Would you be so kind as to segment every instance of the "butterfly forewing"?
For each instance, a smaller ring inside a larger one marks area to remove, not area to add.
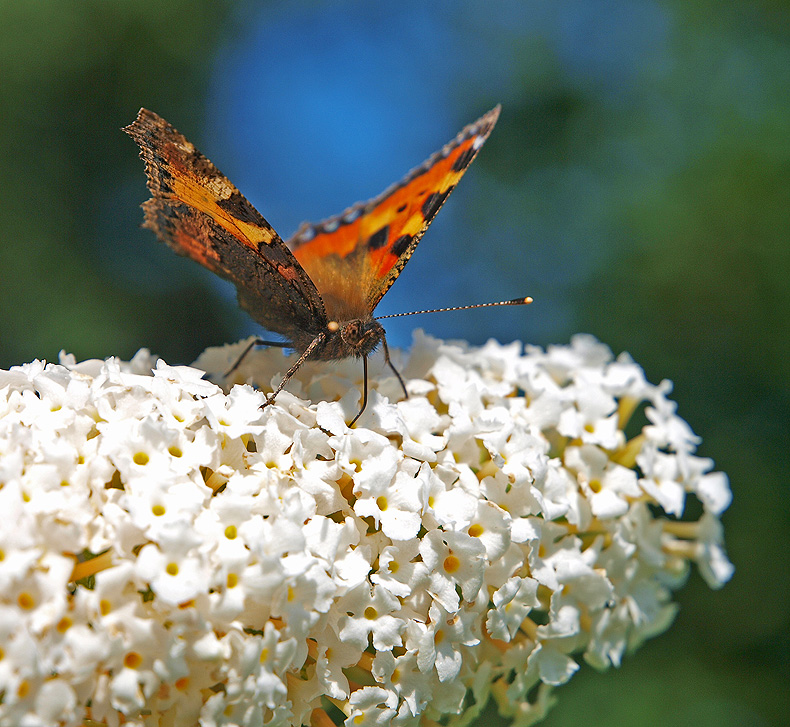
[[[320,292],[326,304],[329,317],[333,317],[331,301],[339,300],[341,309],[357,316],[370,314],[401,272],[430,223],[474,158],[496,123],[500,110],[498,106],[462,130],[456,138],[412,171],[401,181],[370,201],[354,205],[342,214],[315,224],[305,223],[287,243]]]
[[[188,256],[235,284],[241,305],[266,329],[288,336],[292,340],[307,332],[318,333],[326,324],[326,315],[321,298],[313,283],[276,232],[235,187],[215,166],[165,120],[147,109],[141,109],[135,122],[125,129],[139,145],[152,198],[144,203],[145,225],[178,253]]]

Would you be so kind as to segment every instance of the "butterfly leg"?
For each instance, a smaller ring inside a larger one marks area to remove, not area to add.
[[[361,407],[357,414],[349,424],[349,428],[352,427],[359,418],[367,406],[368,398],[368,363],[367,356],[363,356],[363,398]]]
[[[316,348],[325,341],[326,335],[322,332],[313,339],[313,340],[286,373],[276,389],[267,397],[266,401],[261,408],[265,408],[273,403],[277,395],[286,385],[290,379],[302,365],[305,361]]]
[[[363,359],[363,399],[361,407],[357,414],[348,425],[350,428],[357,421],[367,406],[368,398],[368,360],[366,356]],[[394,373],[398,380],[404,392],[405,397],[408,398],[408,393],[406,389],[405,384],[400,374],[394,366],[391,361],[386,339],[382,337],[382,341],[385,357],[385,361]]]
[[[382,337],[382,342],[385,360],[386,363],[390,368],[393,372],[397,378],[403,390],[405,398],[408,398],[408,393],[403,379],[398,371],[394,366],[390,358],[389,350],[386,341],[386,339]]]
[[[251,341],[229,369],[223,374],[223,378],[226,378],[232,374],[239,366],[244,359],[254,347],[261,345],[284,348],[288,348],[291,344],[289,342],[273,341],[268,341],[258,338]]]

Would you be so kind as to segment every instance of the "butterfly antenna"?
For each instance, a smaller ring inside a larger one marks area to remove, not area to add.
[[[506,306],[525,305],[534,302],[531,297],[527,296],[510,300],[451,307],[416,311],[384,315],[376,317],[376,320],[428,313],[444,312],[464,310],[479,308],[501,306]]]

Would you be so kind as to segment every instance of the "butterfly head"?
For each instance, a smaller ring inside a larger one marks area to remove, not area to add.
[[[372,319],[355,318],[347,321],[340,321],[332,320],[327,323],[327,342],[322,357],[329,358],[340,358],[350,356],[361,358],[371,354],[385,337],[384,327],[376,320]]]

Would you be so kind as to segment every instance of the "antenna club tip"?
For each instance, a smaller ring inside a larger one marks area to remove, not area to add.
[[[533,298],[529,296],[519,298],[508,301],[509,304],[514,305],[530,304],[533,302]]]

